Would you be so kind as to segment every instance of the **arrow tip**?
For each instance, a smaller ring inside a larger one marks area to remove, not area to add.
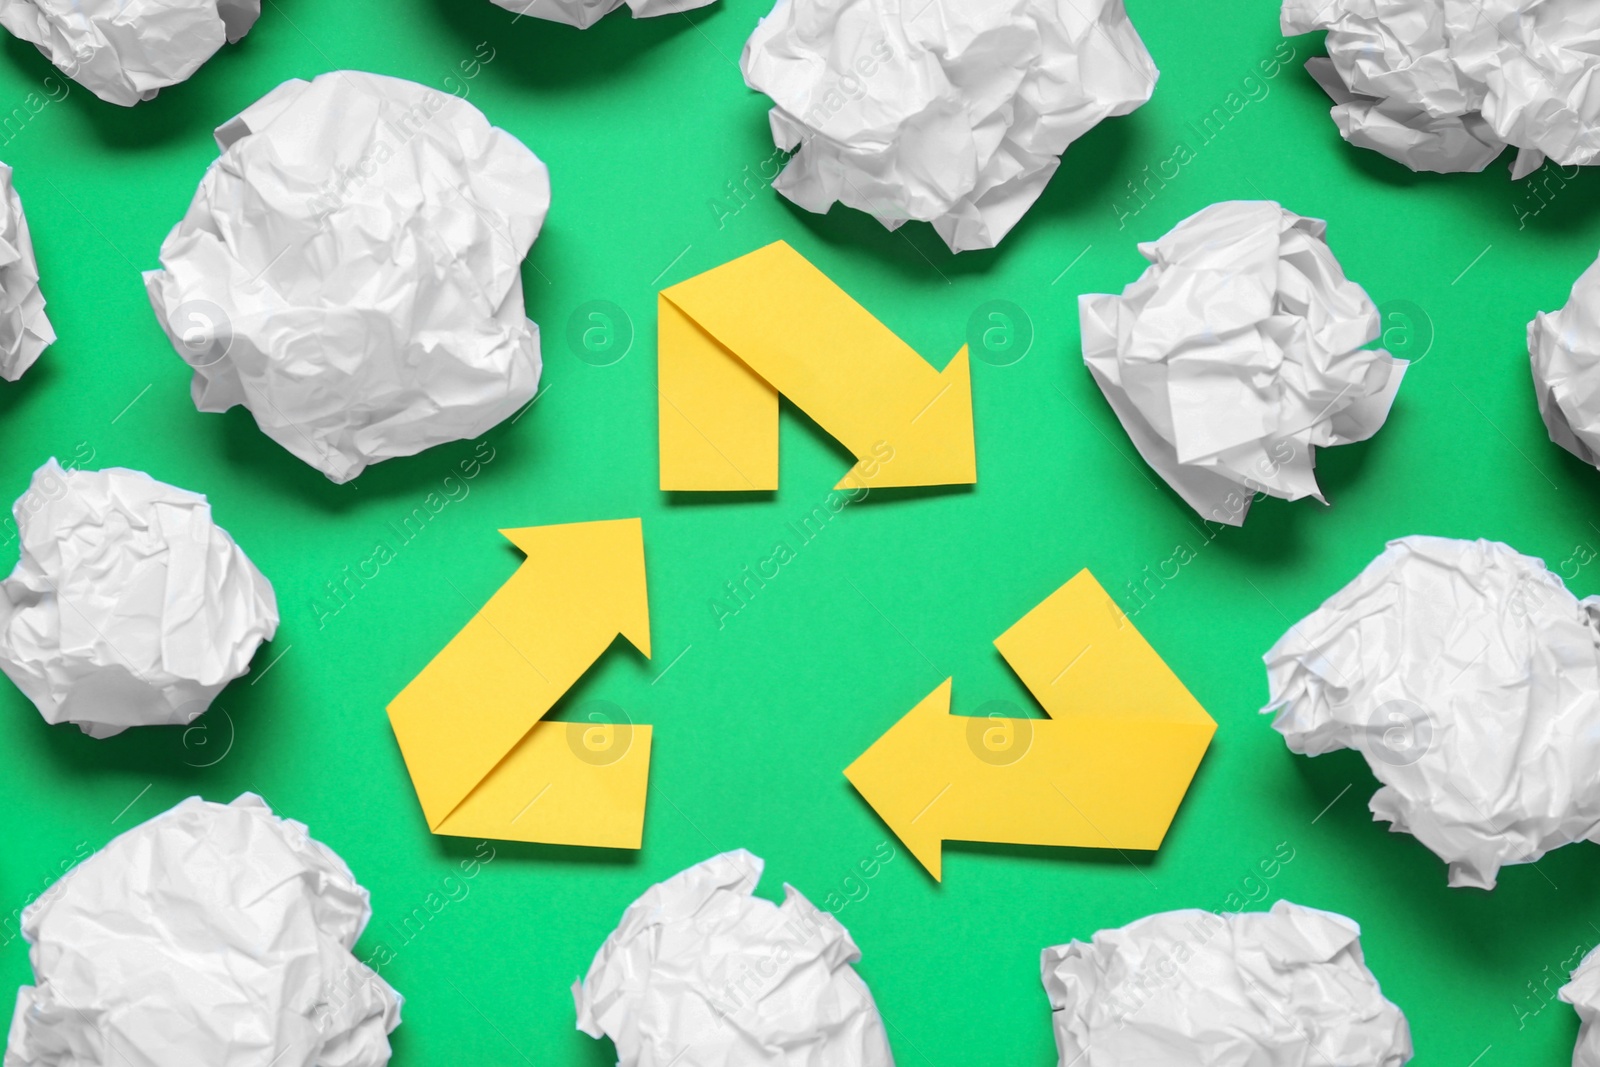
[[[954,784],[940,770],[944,763],[941,742],[950,718],[951,680],[947,678],[862,754],[844,772],[848,780],[936,881],[942,880],[942,826],[944,813],[940,808]]]
[[[973,484],[977,482],[969,354],[965,345],[937,377],[934,389],[904,413],[905,423],[891,431],[841,479],[835,488],[844,489],[866,486],[873,488]]]
[[[648,659],[651,649],[642,522],[637,518],[630,518],[499,530],[527,556],[524,567],[532,566],[547,580],[558,580],[575,590]]]

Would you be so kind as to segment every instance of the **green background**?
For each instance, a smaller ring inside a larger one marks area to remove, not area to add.
[[[746,203],[719,199],[772,156],[763,98],[744,89],[735,61],[766,0],[725,0],[701,12],[636,22],[620,11],[586,32],[515,17],[482,0],[269,0],[252,35],[155,100],[124,111],[77,87],[4,135],[0,157],[15,167],[59,340],[20,383],[0,386],[0,498],[13,499],[47,456],[131,467],[210,496],[216,515],[275,585],[284,619],[277,637],[196,729],[143,729],[101,742],[44,723],[17,691],[0,692],[7,844],[0,867],[4,981],[30,980],[14,912],[77,855],[194,793],[221,802],[253,789],[340,853],[371,892],[376,917],[357,952],[393,951],[382,975],[407,996],[395,1064],[611,1063],[611,1047],[575,1032],[568,989],[630,901],[653,883],[716,852],[744,846],[768,861],[767,897],[788,880],[817,903],[857,895],[842,911],[900,1064],[1049,1064],[1054,1054],[1038,951],[1164,909],[1286,899],[1355,917],[1371,967],[1411,1021],[1421,1065],[1565,1064],[1578,1026],[1570,1008],[1549,1003],[1575,953],[1600,941],[1600,851],[1583,843],[1504,872],[1494,893],[1446,888],[1444,866],[1414,840],[1372,823],[1364,805],[1376,784],[1356,754],[1294,758],[1257,712],[1267,693],[1260,654],[1396,537],[1417,533],[1499,539],[1565,570],[1579,595],[1599,589],[1596,473],[1547,442],[1530,386],[1523,328],[1537,310],[1558,307],[1600,243],[1600,175],[1539,176],[1546,205],[1508,179],[1509,156],[1480,175],[1422,176],[1342,142],[1302,64],[1320,40],[1294,39],[1295,61],[1269,80],[1260,71],[1282,44],[1272,0],[1230,6],[1130,2],[1162,75],[1152,103],[1080,140],[1041,199],[998,250],[952,256],[926,225],[891,234],[855,211],[810,216],[751,179]],[[185,368],[157,327],[139,281],[216,153],[210,131],[281,81],[347,66],[462,91],[550,165],[554,207],[524,271],[528,312],[544,328],[544,393],[528,414],[485,435],[494,458],[422,534],[320,626],[314,603],[475,449],[465,442],[378,466],[338,487],[261,436],[247,412],[196,414]],[[1119,290],[1145,266],[1134,248],[1212,201],[1266,197],[1329,222],[1330,245],[1390,317],[1395,350],[1421,356],[1375,440],[1322,453],[1319,476],[1332,505],[1260,501],[1245,526],[1206,540],[1191,512],[1143,467],[1080,362],[1076,294]],[[782,490],[750,499],[671,499],[656,490],[654,291],[778,238],[787,239],[937,366],[949,360],[983,303],[1012,301],[1032,342],[1019,362],[972,364],[980,485],[973,491],[884,493],[850,506],[720,629],[710,602],[827,494],[848,463],[839,447],[791,410],[782,424]],[[865,882],[845,882],[889,835],[840,771],[947,675],[960,713],[997,701],[1034,708],[989,642],[1085,565],[1118,598],[1182,544],[1196,555],[1139,610],[1135,623],[1220,724],[1216,738],[1164,846],[1157,855],[947,845],[944,884],[935,884],[904,851]],[[604,699],[657,731],[644,848],[638,854],[499,843],[492,862],[409,942],[392,931],[476,846],[427,834],[383,707],[518,565],[496,528],[636,515],[644,518],[655,661],[616,645],[561,706],[569,717]],[[567,344],[574,309],[600,299],[626,309],[634,339],[618,362],[595,367]],[[0,53],[0,117],[55,73],[31,47],[8,39]],[[1128,187],[1183,141],[1194,155],[1141,206]],[[1209,144],[1190,125],[1235,105]],[[1286,846],[1295,858],[1265,879],[1258,865]]]

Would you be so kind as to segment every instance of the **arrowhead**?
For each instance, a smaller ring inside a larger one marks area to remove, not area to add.
[[[919,399],[914,408],[905,411],[898,426],[886,431],[884,440],[874,445],[871,454],[862,458],[834,488],[853,488],[864,484],[872,488],[972,484],[977,481],[969,356],[965,345],[936,378],[937,385],[929,395]]]
[[[641,519],[636,518],[500,530],[502,534],[527,556],[522,568],[530,572],[532,580],[572,591],[574,603],[582,605],[584,615],[599,619],[627,639],[648,658],[651,654],[646,577]]]
[[[860,755],[844,772],[849,781],[937,882],[942,876],[941,813],[937,806],[954,782],[940,770],[947,763],[946,742],[950,719],[952,681],[948,678]]]

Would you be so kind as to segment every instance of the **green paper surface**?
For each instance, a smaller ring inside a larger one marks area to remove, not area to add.
[[[1217,7],[1130,0],[1131,13],[1162,73],[1152,102],[1073,145],[1044,196],[997,250],[952,256],[923,224],[890,234],[860,212],[808,215],[766,187],[777,166],[763,98],[743,87],[736,59],[766,0],[723,0],[709,9],[640,22],[619,11],[585,32],[514,16],[481,0],[270,0],[250,37],[153,101],[125,111],[67,84],[28,44],[0,46],[0,157],[15,168],[59,340],[19,384],[0,384],[0,501],[16,498],[42,461],[135,468],[210,497],[216,517],[275,585],[284,619],[277,637],[193,728],[137,729],[103,742],[45,724],[17,690],[0,688],[0,742],[10,764],[0,792],[12,831],[0,856],[1,976],[8,988],[31,978],[16,913],[67,865],[191,793],[221,802],[252,789],[336,850],[371,891],[375,917],[358,948],[406,998],[395,1065],[613,1063],[611,1047],[575,1032],[569,990],[627,904],[651,884],[714,853],[743,846],[768,861],[767,897],[788,881],[850,928],[899,1064],[1049,1064],[1055,1058],[1039,950],[1168,908],[1265,908],[1281,897],[1360,921],[1367,961],[1411,1021],[1420,1065],[1566,1064],[1578,1023],[1553,992],[1600,933],[1600,849],[1581,843],[1504,872],[1494,893],[1447,889],[1443,863],[1366,812],[1375,783],[1357,754],[1295,758],[1263,719],[1263,651],[1395,538],[1413,533],[1498,539],[1549,562],[1579,595],[1600,591],[1600,474],[1549,444],[1535,407],[1523,331],[1537,310],[1558,308],[1600,244],[1600,172],[1509,181],[1509,154],[1480,175],[1420,175],[1342,142],[1302,61],[1321,50],[1319,36],[1283,44],[1272,0]],[[140,281],[216,153],[210,131],[285,79],[347,66],[403,77],[467,96],[550,165],[554,206],[524,270],[528,312],[543,328],[544,392],[516,422],[333,485],[260,434],[246,410],[200,415],[189,402],[189,372],[156,325]],[[1135,250],[1209,202],[1264,197],[1328,222],[1332,250],[1386,313],[1391,348],[1416,358],[1386,427],[1370,442],[1322,452],[1319,475],[1331,505],[1259,501],[1244,528],[1212,536],[1138,458],[1080,361],[1076,295],[1120,291],[1145,265]],[[990,642],[1081,567],[1089,568],[1218,723],[1216,738],[1159,854],[948,845],[942,886],[923,872],[843,779],[842,768],[948,675],[957,713],[1039,714]],[[452,840],[429,835],[383,709],[519,564],[497,529],[637,515],[644,518],[655,660],[615,646],[557,708],[555,718],[626,717],[656,731],[643,851],[634,853]],[[655,291],[781,237],[938,367],[971,340],[979,482],[975,490],[883,492],[829,511],[848,454],[786,404],[777,493],[700,498],[656,490]]]

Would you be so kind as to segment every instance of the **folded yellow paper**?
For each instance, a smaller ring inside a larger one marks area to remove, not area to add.
[[[651,744],[650,726],[541,722],[542,717],[620,635],[649,657],[650,637],[641,521],[629,519],[504,530],[500,532],[526,553],[523,565],[388,707],[390,720],[431,831],[437,834],[637,849],[641,842]]]
[[[1153,851],[1160,845],[1214,732],[1215,723],[1087,570],[1083,570],[999,637],[994,644],[1050,717],[1045,720],[951,716],[951,679],[945,680],[844,771],[848,779],[937,881],[942,875],[942,841],[959,840]]]
[[[776,489],[778,482],[778,396],[786,396],[861,461],[837,485],[881,487],[975,483],[976,477],[968,354],[965,347],[939,372],[791,247],[781,240],[660,292],[659,299],[659,385],[660,483],[662,490],[743,491]]]

